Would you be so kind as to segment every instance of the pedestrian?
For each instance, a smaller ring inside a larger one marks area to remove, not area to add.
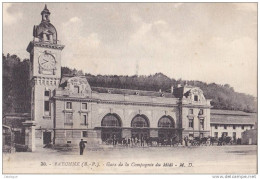
[[[212,145],[213,147],[214,143],[214,137],[210,137],[210,145]]]
[[[188,137],[186,136],[184,137],[185,145],[186,146],[188,146]]]
[[[144,138],[145,137],[141,136],[141,146],[145,147],[144,146]]]
[[[146,145],[148,148],[148,137],[146,135],[145,138]]]
[[[85,147],[85,142],[83,140],[82,138],[79,144],[80,150],[80,155],[84,155],[83,154]]]
[[[112,139],[113,143],[113,146],[117,145],[116,144],[116,136],[114,134]]]
[[[128,146],[130,146],[131,140],[129,137],[127,141],[128,142]]]
[[[170,147],[173,146],[174,146],[173,140],[174,142],[173,137],[170,137]]]

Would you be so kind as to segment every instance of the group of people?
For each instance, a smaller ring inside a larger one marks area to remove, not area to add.
[[[180,142],[178,136],[176,135],[166,138],[153,137],[149,137],[141,135],[141,137],[137,136],[133,136],[124,138],[119,138],[115,135],[113,135],[112,138],[107,139],[107,140],[111,140],[111,143],[115,146],[119,144],[126,146],[132,146],[132,147],[136,146],[140,146],[142,147],[147,146],[151,146],[154,141],[158,147],[159,145],[164,146],[168,145],[173,146],[177,143],[177,144]],[[212,145],[212,147],[216,141],[219,145],[223,145],[223,143],[228,143],[227,141],[228,137],[222,136],[221,138],[217,139],[213,137],[201,137],[203,138],[197,137],[194,138],[192,137],[185,136],[182,138],[183,142],[182,140],[183,145],[187,146],[192,145],[204,145],[202,144],[208,145]],[[80,150],[80,155],[83,155],[85,147],[85,144],[88,142],[83,140],[82,138],[79,144]],[[241,139],[238,138],[235,143],[237,144],[241,144]]]
[[[138,146],[144,147],[145,146],[151,146],[154,144],[158,146],[160,145],[163,146],[167,145],[174,146],[174,144],[178,143],[179,141],[178,136],[176,135],[166,138],[158,137],[149,137],[141,135],[140,138],[138,135],[124,138],[119,138],[115,135],[113,135],[112,138],[108,138],[105,142],[107,144],[113,144],[113,146],[115,146],[119,144],[127,147],[129,146],[133,147]]]
[[[145,146],[145,144],[148,145],[148,138],[145,136],[141,136],[140,138],[136,136],[132,136],[131,138],[127,137],[128,138],[122,138],[120,139],[115,136],[117,135],[113,135],[112,142],[113,146],[117,146],[115,145],[120,144],[126,146],[136,146],[140,145],[141,146]]]
[[[220,138],[210,137],[212,136],[204,137],[192,137],[184,136],[183,139],[183,144],[186,146],[192,145],[193,146],[205,145],[212,146],[216,143],[219,146],[230,144],[241,144],[241,140],[239,137],[238,139],[227,136],[221,136]]]

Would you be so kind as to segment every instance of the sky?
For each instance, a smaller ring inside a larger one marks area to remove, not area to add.
[[[56,27],[58,34],[58,39],[65,47],[62,52],[62,65],[81,70],[85,73],[108,75],[148,75],[160,72],[172,78],[186,80],[197,80],[209,83],[230,84],[236,91],[257,96],[257,3],[46,3],[51,13],[50,19],[52,24]],[[41,23],[41,12],[46,4],[40,3],[3,3],[3,53],[17,54],[21,59],[30,58],[26,49],[28,44],[33,38],[33,26]]]

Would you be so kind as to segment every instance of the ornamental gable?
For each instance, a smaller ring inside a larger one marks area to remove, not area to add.
[[[78,76],[74,77],[68,77],[70,78],[65,77],[63,78],[61,83],[60,86],[61,87],[63,88],[62,92],[62,96],[63,95],[71,97],[90,97],[91,93],[91,89],[89,84],[85,76]]]

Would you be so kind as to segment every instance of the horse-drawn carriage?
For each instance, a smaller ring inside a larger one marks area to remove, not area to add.
[[[218,144],[219,146],[226,145],[232,145],[234,143],[232,139],[233,138],[228,136],[226,137],[222,137],[218,138]]]
[[[204,137],[200,138],[201,137],[196,137],[194,138],[189,140],[189,141],[193,147],[194,146],[207,145],[209,145],[210,144],[209,139],[208,137]]]
[[[167,138],[153,137],[149,137],[148,139],[148,143],[147,141],[148,146],[178,146],[179,144],[179,140],[177,136],[175,137],[171,138]]]

